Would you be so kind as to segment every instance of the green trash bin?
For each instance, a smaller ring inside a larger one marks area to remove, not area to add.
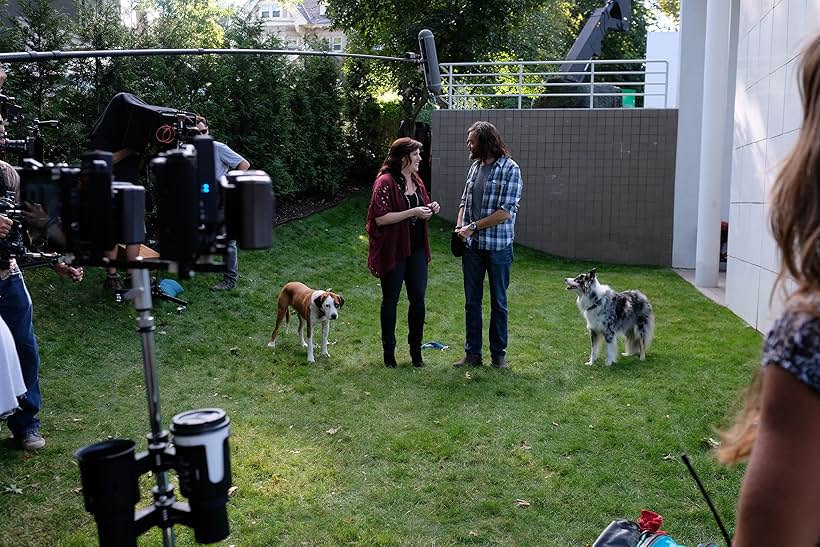
[[[621,88],[623,94],[622,101],[622,108],[636,108],[636,95],[633,94],[637,92],[635,89],[627,88]]]

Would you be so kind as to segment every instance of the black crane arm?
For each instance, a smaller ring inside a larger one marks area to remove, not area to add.
[[[566,61],[587,61],[602,54],[603,40],[608,31],[628,31],[630,26],[632,0],[607,0],[606,5],[595,10],[588,20],[565,58]],[[584,80],[586,74],[562,74],[570,72],[586,72],[588,63],[582,62],[561,64],[559,71],[562,75],[562,80],[580,82]]]

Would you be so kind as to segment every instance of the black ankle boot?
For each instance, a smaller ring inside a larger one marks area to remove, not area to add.
[[[387,347],[385,346],[383,350],[384,359],[384,363],[386,367],[391,368],[397,368],[397,363],[395,357],[394,351],[394,347]]]
[[[421,351],[420,347],[411,347],[410,350],[411,362],[414,367],[423,367],[424,363],[421,355]]]

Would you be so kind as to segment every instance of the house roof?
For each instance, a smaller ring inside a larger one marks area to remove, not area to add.
[[[304,0],[297,8],[300,14],[304,17],[308,24],[317,25],[331,25],[331,20],[325,15],[320,15],[320,0]]]

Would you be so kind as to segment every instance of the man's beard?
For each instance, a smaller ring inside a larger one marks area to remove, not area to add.
[[[469,158],[472,160],[477,160],[482,158],[480,157],[475,149],[471,149],[469,152]]]

